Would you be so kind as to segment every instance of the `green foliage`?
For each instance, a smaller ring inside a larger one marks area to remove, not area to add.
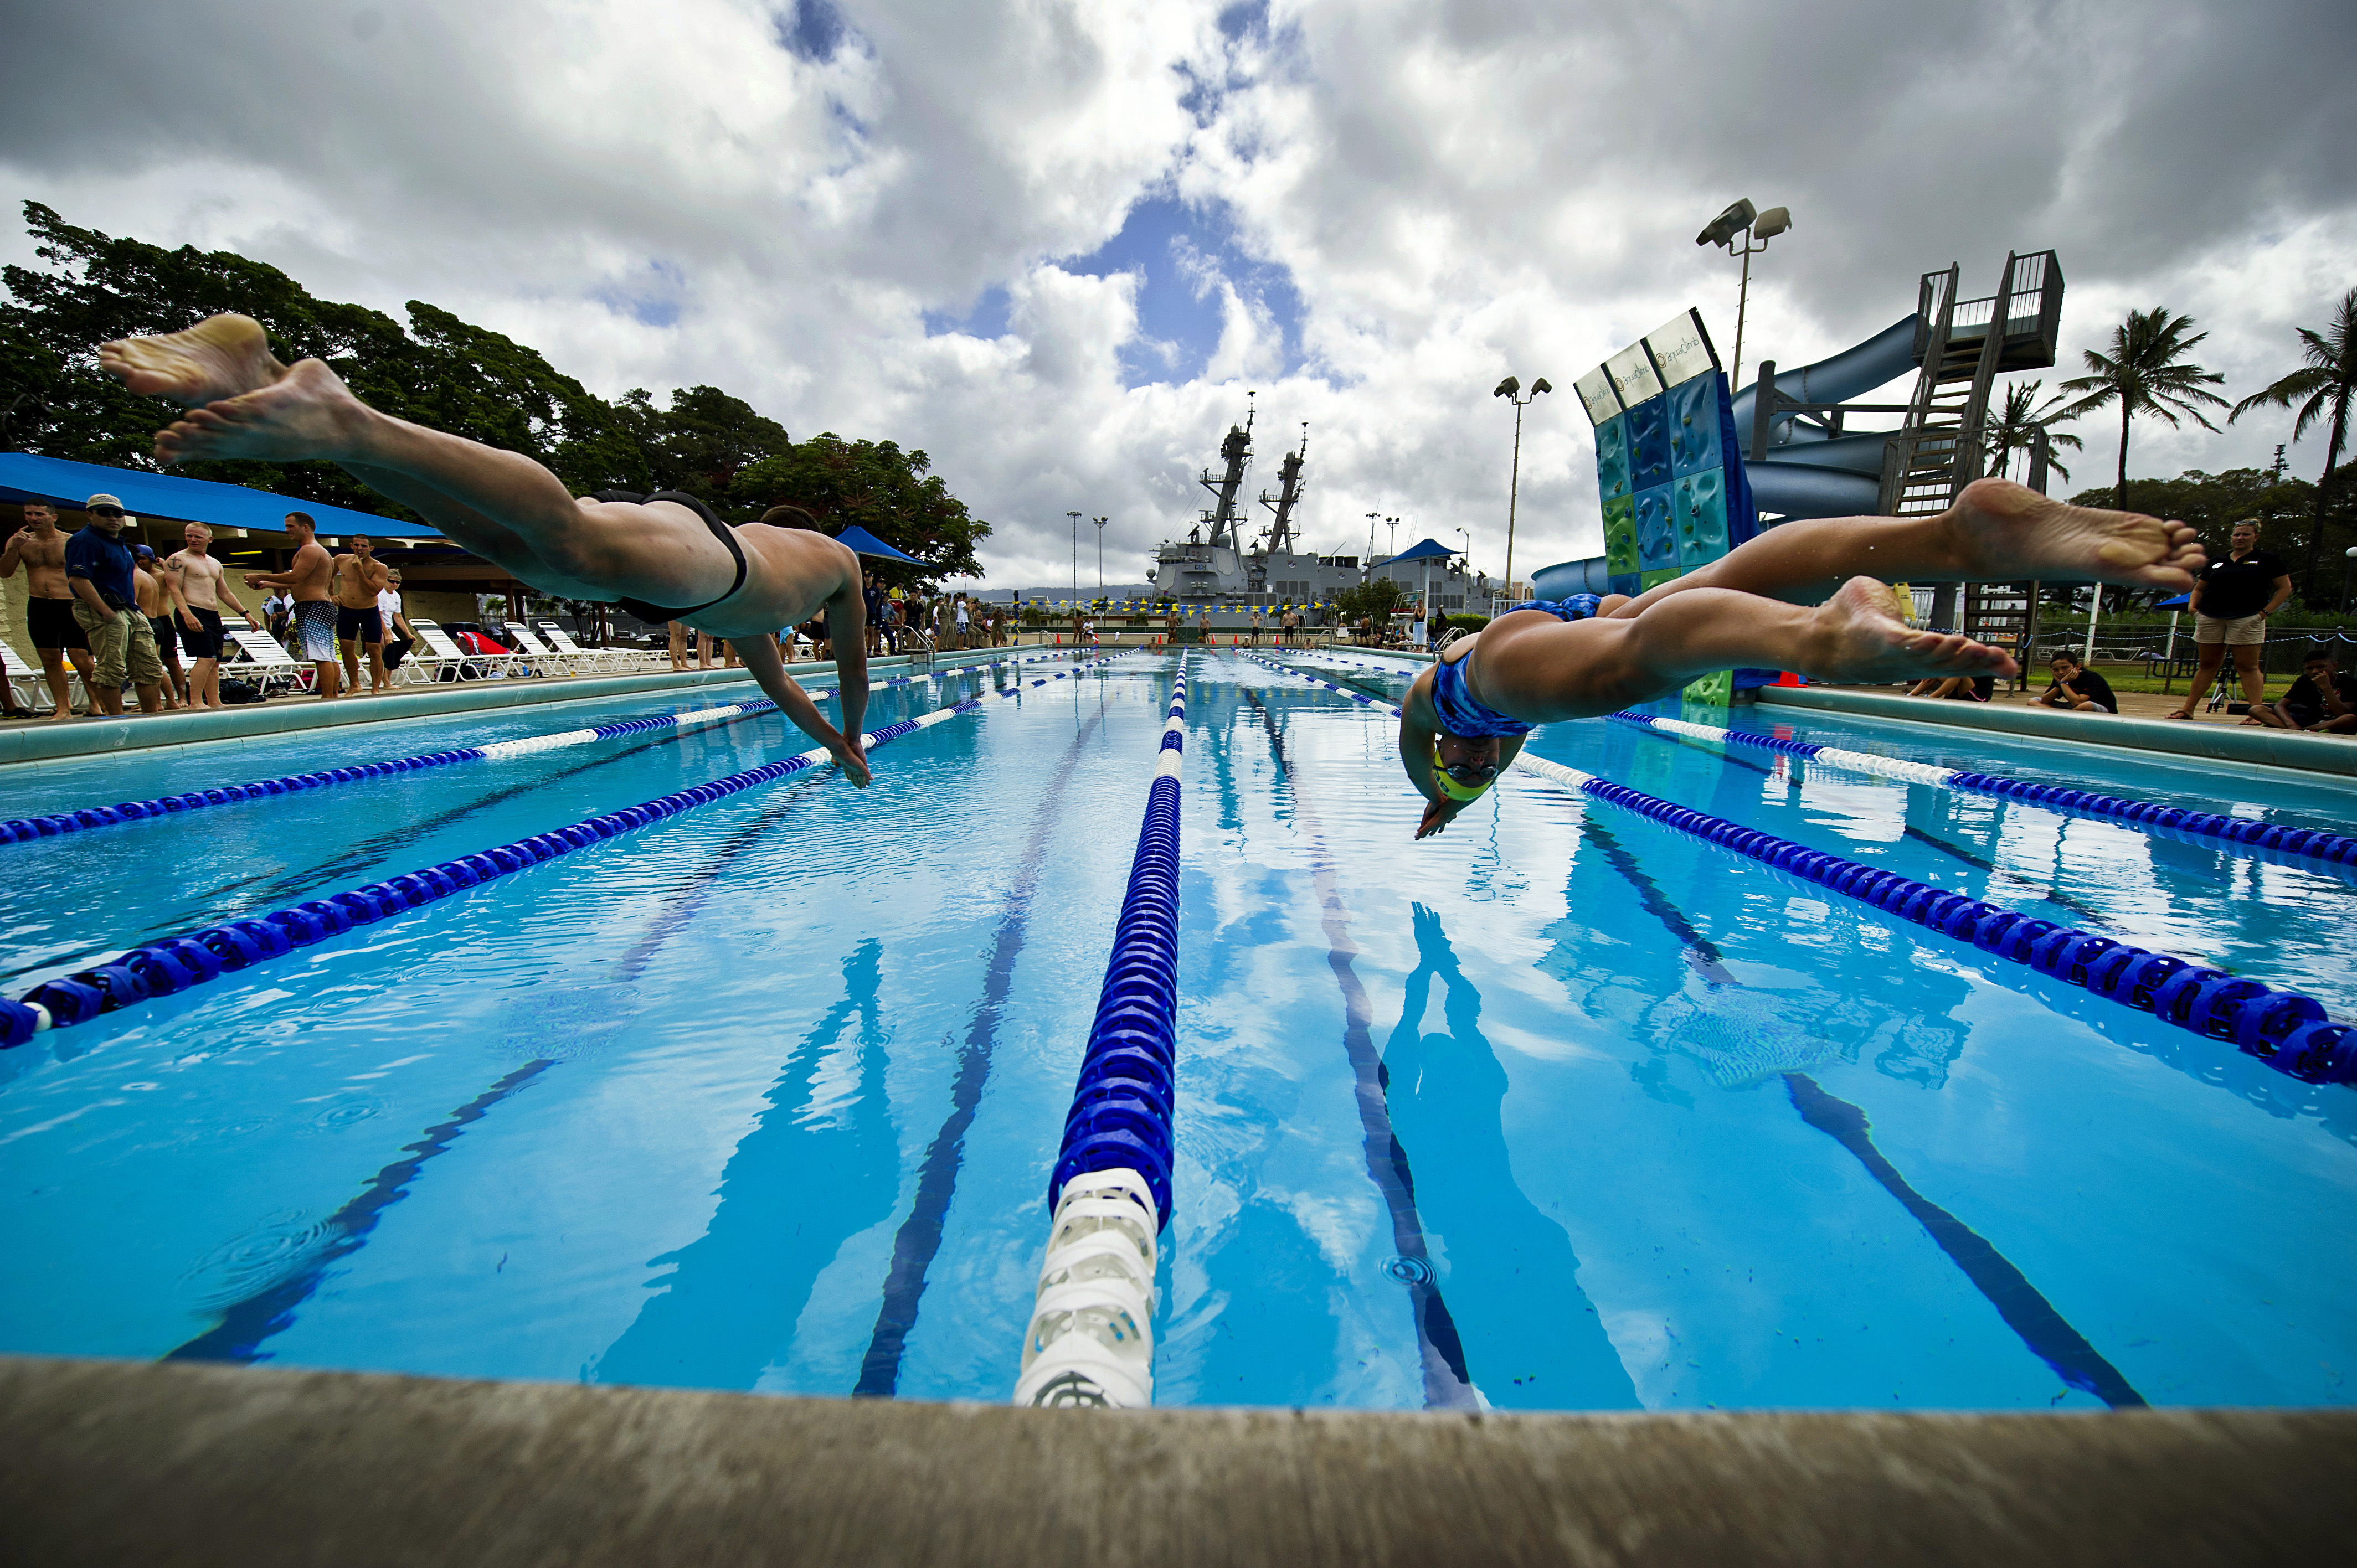
[[[2319,612],[2329,612],[2339,605],[2344,550],[2357,543],[2357,465],[2346,465],[2333,474],[2319,498],[2319,486],[2290,476],[2271,482],[2267,469],[2238,468],[2213,475],[2190,469],[2173,479],[2136,480],[2132,492],[2136,510],[2192,524],[2212,560],[2224,557],[2233,523],[2249,518],[2261,523],[2261,546],[2293,562],[2313,530],[2321,540],[2324,567],[2298,599]],[[2102,486],[2069,497],[2074,504],[2100,507],[2116,506],[2115,489]],[[2105,594],[2109,605],[2117,590]]]
[[[1380,619],[1406,606],[1411,596],[1399,582],[1388,577],[1373,577],[1342,590],[1333,596],[1334,608],[1353,623],[1370,615]]]
[[[2342,297],[2325,332],[2298,328],[2305,364],[2233,406],[2228,423],[2262,405],[2287,409],[2298,402],[2291,439],[2297,443],[2313,424],[2322,420],[2330,424],[2326,458],[2304,564],[2307,596],[2314,603],[2330,580],[2319,581],[2319,559],[2324,545],[2330,493],[2346,475],[2336,472],[2348,442],[2352,397],[2357,395],[2357,288]]]
[[[672,392],[665,408],[641,389],[611,404],[553,367],[539,351],[419,300],[407,304],[408,327],[376,310],[317,299],[278,269],[226,252],[174,251],[67,224],[52,209],[27,201],[24,217],[46,269],[0,269],[0,437],[9,446],[70,460],[152,468],[152,435],[173,413],[167,403],[131,394],[97,371],[96,346],[123,337],[179,330],[210,315],[238,310],[262,322],[280,360],[324,359],[362,400],[390,414],[541,460],[577,494],[605,489],[683,490],[740,522],[781,501],[804,507],[829,534],[855,522],[953,576],[981,577],[974,546],[990,532],[931,470],[926,453],[825,434],[797,446],[784,427],[724,390],[705,385]],[[327,463],[204,462],[176,471],[392,516],[414,517]],[[905,584],[928,575],[902,566],[879,575]]]
[[[808,511],[821,531],[834,535],[855,524],[930,564],[922,568],[876,560],[868,563],[882,582],[901,583],[983,575],[974,546],[991,531],[989,524],[974,518],[931,469],[930,458],[923,450],[905,451],[893,442],[848,441],[834,433],[824,433],[744,468],[729,486],[728,498],[740,513],[753,517],[770,506],[789,504]]]
[[[2114,331],[2111,354],[2087,349],[2082,356],[2090,374],[2061,382],[2060,391],[2078,398],[2049,417],[2073,418],[2116,403],[2120,412],[2121,432],[2115,494],[2127,494],[2126,465],[2133,417],[2144,413],[2178,428],[2182,415],[2214,432],[2216,428],[2201,411],[2205,406],[2226,407],[2226,400],[2206,389],[2225,380],[2222,374],[2207,371],[2187,358],[2208,334],[2190,333],[2193,320],[2158,306],[2148,312],[2132,311]]]
[[[2054,448],[2083,449],[2083,442],[2080,436],[2050,428],[2055,422],[2071,416],[2064,406],[2066,400],[2059,396],[2040,407],[2037,401],[2043,381],[2034,380],[2007,385],[2001,406],[1990,415],[1986,434],[1989,473],[2005,477],[2016,454],[2024,456],[2026,469],[2034,453],[2035,436],[2041,428],[2046,431],[2049,447],[2048,467],[2056,477],[2067,481],[2071,477],[2069,468],[2054,457]]]

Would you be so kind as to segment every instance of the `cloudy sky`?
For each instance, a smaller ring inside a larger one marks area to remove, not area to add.
[[[1689,0],[1635,8],[1513,0],[901,4],[879,0],[124,1],[13,8],[0,146],[5,189],[107,231],[241,252],[284,267],[317,293],[390,309],[421,297],[532,343],[601,392],[712,382],[746,396],[801,437],[825,429],[917,445],[996,532],[983,556],[1000,585],[1067,576],[1069,510],[1108,514],[1107,578],[1137,579],[1149,549],[1200,509],[1194,478],[1255,389],[1262,419],[1254,482],[1273,486],[1278,448],[1309,424],[1308,542],[1357,553],[1372,510],[1405,518],[1399,541],[1469,529],[1477,565],[1501,565],[1512,415],[1489,392],[1508,372],[1566,387],[1527,416],[1516,573],[1598,548],[1591,447],[1570,379],[1689,304],[1732,349],[1735,265],[1693,235],[1736,196],[1792,209],[1795,228],[1757,266],[1745,357],[1797,364],[1848,345],[1910,311],[1920,272],[1962,262],[1967,294],[1988,293],[2007,250],[2059,249],[2072,362],[2131,306],[2169,306],[2212,333],[2201,354],[2237,398],[2292,367],[2294,324],[2318,325],[2357,274],[2357,98],[2344,85],[2357,20],[2345,0],[1770,6]],[[2221,435],[2139,429],[2136,474],[2265,463],[2288,421],[2262,416]],[[2093,422],[2080,480],[2107,479],[2117,438]],[[2313,477],[2323,452],[2311,435],[2291,467]],[[12,222],[0,256],[29,259]]]

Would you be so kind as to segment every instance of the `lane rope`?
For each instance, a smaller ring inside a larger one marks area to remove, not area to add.
[[[1031,1407],[1142,1408],[1150,1405],[1158,1237],[1171,1212],[1181,777],[1186,730],[1187,659],[1182,653],[1159,742],[1156,766],[1105,974],[1049,1187],[1050,1232],[1027,1328],[1013,1403]]]
[[[15,1002],[0,997],[0,1049],[22,1046],[45,1030],[79,1025],[149,999],[172,994],[457,893],[830,760],[825,747],[815,747],[798,755],[485,851],[246,919],[235,920],[135,948],[107,963],[43,983]],[[1082,673],[1078,669],[1022,682],[866,734],[863,747],[877,747],[980,707],[994,697],[1008,697]]]
[[[715,724],[729,724],[776,711],[778,705],[765,697],[749,702],[554,733],[167,796],[0,822],[0,843],[23,843],[132,822],[475,760],[494,760],[672,728],[682,730]],[[871,689],[883,689],[936,679],[939,672],[899,676],[875,682]],[[1068,653],[1037,655],[1016,660],[985,660],[968,669],[1072,657]],[[809,691],[813,699],[838,694],[838,686]]]
[[[1512,764],[1575,795],[1601,800],[1987,952],[2236,1048],[2296,1079],[2316,1083],[2357,1081],[2357,1026],[2332,1021],[2315,998],[2046,920],[2035,918],[1717,818],[1525,752]]]

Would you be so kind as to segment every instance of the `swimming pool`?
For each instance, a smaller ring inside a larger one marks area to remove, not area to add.
[[[2357,1090],[2299,1083],[2233,1050],[1519,772],[1439,838],[1417,846],[1386,717],[1224,651],[1192,658],[1184,787],[1175,1210],[1162,1240],[1156,1402],[1418,1408],[2014,1407],[2348,1402],[2357,1301]],[[0,1348],[847,1395],[1006,1399],[1045,1240],[1046,1187],[1122,891],[1176,660],[1133,653],[896,742],[864,794],[823,770],[786,778],[221,980],[0,1053],[0,1172],[12,1194]],[[447,859],[766,762],[802,745],[774,715],[382,779],[0,849],[0,987],[10,994],[135,944]],[[1598,720],[1542,730],[1533,753],[1824,850],[2305,992],[2352,1018],[2349,878],[2045,811],[1715,748]],[[1791,721],[1807,738],[2345,830],[2350,795],[2333,785],[1906,732],[1809,714]],[[10,811],[32,812],[317,766],[323,744],[392,756],[706,703],[519,715],[48,768],[14,785]],[[870,728],[992,687],[983,671],[878,694]],[[1405,675],[1306,655],[1291,663],[1393,694]]]

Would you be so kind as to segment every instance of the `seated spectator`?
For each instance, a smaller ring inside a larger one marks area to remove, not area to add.
[[[2301,731],[2357,736],[2357,676],[2337,671],[2337,658],[2330,646],[2312,649],[2303,661],[2303,672],[2279,700],[2251,703],[2247,723]]]
[[[1995,680],[1989,675],[1960,676],[1944,678],[1928,678],[1918,682],[1908,691],[1907,695],[1987,703],[1993,698]]]
[[[2051,658],[2052,684],[2036,701],[2038,704],[2061,709],[2117,714],[2117,699],[2104,676],[2082,666],[2068,653],[2058,653]]]

